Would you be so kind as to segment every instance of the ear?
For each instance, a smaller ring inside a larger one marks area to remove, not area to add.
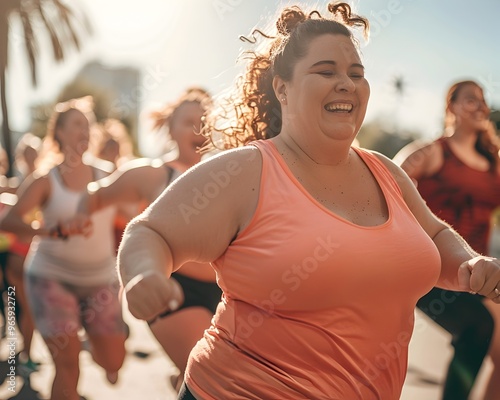
[[[279,76],[275,76],[273,79],[273,86],[274,92],[279,102],[283,104],[286,104],[287,98],[286,82]]]

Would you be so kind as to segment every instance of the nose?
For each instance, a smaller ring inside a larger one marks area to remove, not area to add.
[[[336,90],[340,92],[350,92],[348,93],[354,92],[355,88],[355,85],[351,78],[346,74],[339,74],[338,79],[336,83]]]

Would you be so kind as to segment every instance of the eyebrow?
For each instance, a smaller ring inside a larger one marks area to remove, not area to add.
[[[332,65],[334,66],[338,64],[335,61],[331,60],[322,60],[313,64],[311,67],[315,67],[321,65]],[[354,63],[349,66],[351,67],[356,67],[360,68],[364,70],[365,68],[362,64],[358,63]]]

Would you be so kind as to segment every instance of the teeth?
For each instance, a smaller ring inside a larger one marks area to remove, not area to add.
[[[353,107],[351,104],[343,103],[336,103],[334,104],[329,104],[325,106],[325,109],[328,111],[340,111],[349,112],[351,111]]]

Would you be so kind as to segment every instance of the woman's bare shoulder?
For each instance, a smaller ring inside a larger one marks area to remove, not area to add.
[[[393,161],[398,165],[402,165],[405,161],[411,157],[415,157],[416,156],[420,157],[425,156],[426,158],[434,155],[437,150],[439,150],[439,146],[435,140],[423,140],[419,139],[411,142],[405,146],[393,157]]]
[[[206,178],[212,178],[219,174],[226,174],[231,177],[239,177],[246,180],[252,176],[260,176],[262,160],[259,149],[254,146],[244,146],[238,148],[222,151],[207,158],[187,171],[187,175],[194,173]]]

